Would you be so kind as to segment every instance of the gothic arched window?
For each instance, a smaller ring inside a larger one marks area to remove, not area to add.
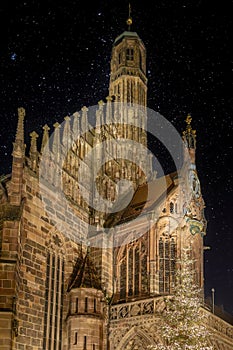
[[[146,294],[148,291],[148,277],[147,254],[147,246],[143,239],[140,239],[126,245],[119,260],[118,271],[118,277],[120,293],[120,299],[124,299],[128,297],[132,297],[137,296],[141,294]]]
[[[55,350],[61,350],[62,338],[63,296],[64,298],[64,251],[63,244],[62,240],[57,233],[52,234],[49,242],[47,242],[48,249],[46,262],[47,264],[46,270],[45,289],[45,302],[44,325],[43,348],[45,350],[53,348]]]
[[[170,202],[170,213],[173,214],[174,212],[174,203],[172,202]]]
[[[120,299],[125,299],[126,295],[126,258],[123,258],[123,259],[120,265]]]
[[[126,60],[129,61],[133,61],[134,57],[134,52],[133,48],[128,48],[126,51]]]
[[[172,288],[175,281],[175,275],[176,253],[176,246],[174,238],[166,237],[161,237],[159,241],[159,292],[162,293],[170,293]]]

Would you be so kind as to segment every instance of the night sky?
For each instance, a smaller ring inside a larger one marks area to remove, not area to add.
[[[206,296],[211,296],[211,287],[215,288],[216,304],[224,306],[225,310],[233,314],[233,204],[232,140],[233,135],[232,92],[233,58],[230,54],[233,41],[232,11],[215,9],[211,5],[206,12],[203,0],[193,2],[186,0],[158,0],[156,1],[132,1],[133,30],[141,37],[147,49],[148,107],[159,112],[171,122],[180,133],[185,127],[184,119],[189,111],[193,118],[193,126],[197,131],[197,166],[206,208],[205,213],[208,224],[205,244],[212,249],[205,252],[205,274]],[[80,110],[83,105],[92,106],[108,95],[111,49],[114,39],[127,28],[128,5],[127,1],[95,1],[94,5],[87,1],[70,0],[62,1],[49,0],[45,2],[32,0],[20,0],[13,4],[9,2],[0,4],[1,17],[5,19],[4,34],[1,39],[0,56],[0,111],[1,115],[0,142],[0,173],[9,173],[12,148],[17,122],[17,108],[21,106],[26,109],[25,134],[28,143],[30,131],[34,130],[41,135],[43,126],[46,122],[53,130],[52,126],[56,121],[62,122],[64,117]]]

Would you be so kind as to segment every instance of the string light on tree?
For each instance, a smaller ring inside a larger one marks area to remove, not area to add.
[[[194,264],[194,260],[190,256],[190,252],[186,247],[182,251],[182,256],[179,262],[181,268],[177,270],[173,296],[165,299],[165,308],[162,317],[162,321],[157,328],[161,332],[163,343],[147,348],[153,350],[213,350],[213,347],[208,343],[211,335],[205,325],[204,327],[206,317],[202,309],[201,310],[202,304],[201,291],[194,282],[194,272],[193,268]]]

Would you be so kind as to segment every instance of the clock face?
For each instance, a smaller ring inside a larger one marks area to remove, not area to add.
[[[196,198],[200,197],[200,182],[197,175],[195,171],[190,171],[189,177],[189,181],[192,193]]]

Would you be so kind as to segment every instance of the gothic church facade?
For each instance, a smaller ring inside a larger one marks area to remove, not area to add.
[[[37,133],[32,131],[29,152],[25,153],[24,134],[25,109],[18,108],[18,123],[12,155],[12,174],[0,177],[0,349],[5,350],[126,350],[144,349],[163,340],[157,329],[164,305],[163,296],[171,294],[177,263],[183,247],[189,247],[195,260],[195,281],[203,291],[204,286],[203,257],[203,238],[206,228],[204,205],[195,163],[196,135],[191,125],[191,117],[187,116],[185,129],[182,136],[187,155],[180,171],[158,178],[153,168],[151,156],[145,157],[144,151],[134,149],[134,141],[147,148],[147,135],[145,131],[147,98],[146,48],[136,32],[124,31],[113,43],[109,92],[105,105],[101,100],[93,111],[95,125],[90,129],[89,118],[90,110],[86,107],[71,117],[66,116],[62,126],[55,122],[53,134],[49,136],[49,127],[45,124],[40,149],[37,147]],[[208,321],[206,325],[213,335],[209,342],[218,350],[233,350],[233,325],[204,308]],[[120,193],[123,203],[128,194],[124,182],[117,186],[120,179],[133,183],[133,196],[126,206],[117,210],[116,198]],[[104,200],[101,206],[96,205],[97,191]],[[106,203],[112,203],[111,212],[105,210]],[[125,145],[119,141],[123,138],[129,140]],[[97,175],[94,187],[92,182],[93,174]],[[100,163],[100,170],[96,171]]]

